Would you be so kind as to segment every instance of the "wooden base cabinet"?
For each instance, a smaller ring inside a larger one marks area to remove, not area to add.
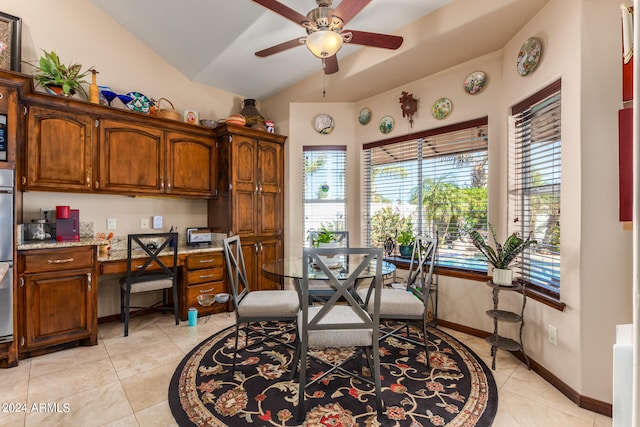
[[[18,351],[21,358],[34,354],[39,354],[50,348],[79,341],[83,345],[97,345],[97,284],[95,266],[96,255],[94,246],[68,248],[31,250],[20,253],[18,259],[19,295],[20,305],[18,327],[19,346]]]
[[[208,306],[204,306],[199,303],[197,299],[198,295],[207,295],[214,296],[219,293],[230,293],[226,286],[226,270],[224,266],[224,256],[222,251],[190,255],[186,258],[184,270],[185,281],[181,291],[181,300],[179,306],[181,320],[187,320],[188,314],[188,309],[192,307],[197,308],[199,317],[226,311],[230,303],[214,303]]]

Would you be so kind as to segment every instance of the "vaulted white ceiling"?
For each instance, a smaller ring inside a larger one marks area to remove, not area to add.
[[[401,35],[406,39],[400,49],[393,51],[377,48],[344,45],[338,54],[340,72],[323,78],[321,60],[314,57],[303,45],[265,58],[255,57],[254,52],[307,34],[303,28],[250,0],[182,0],[178,1],[156,0],[90,0],[191,80],[256,99],[264,99],[310,76],[317,79],[319,88],[329,80],[332,89],[326,101],[354,101],[433,73],[500,48],[536,13],[550,0],[372,0],[348,25],[349,29]],[[454,6],[460,15],[460,27],[447,29],[437,28],[438,14]],[[304,15],[316,6],[315,0],[279,0],[284,4]],[[300,94],[305,101],[322,100],[321,89],[311,94]],[[358,67],[355,62],[364,58],[370,66]],[[336,8],[340,0],[334,0]]]

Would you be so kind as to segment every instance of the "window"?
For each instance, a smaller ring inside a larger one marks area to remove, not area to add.
[[[392,139],[365,144],[365,211],[367,227],[367,244],[376,247],[382,247],[386,238],[390,237],[397,241],[397,237],[403,231],[434,236],[437,232],[439,252],[438,266],[487,272],[487,265],[468,237],[468,231],[472,229],[487,230],[487,203],[488,138],[487,117],[462,123]]]
[[[559,298],[560,286],[560,202],[561,178],[561,82],[557,81],[533,96],[512,107],[512,115],[510,119],[510,165],[512,169],[509,192],[509,206],[511,223],[516,231],[525,236],[531,233],[538,243],[523,253],[519,269],[522,277],[532,288]]]
[[[303,178],[304,182],[303,191],[304,206],[303,213],[303,221],[305,245],[308,246],[308,230],[318,230],[324,227],[331,230],[342,231],[346,229],[346,147],[304,146],[303,151]]]

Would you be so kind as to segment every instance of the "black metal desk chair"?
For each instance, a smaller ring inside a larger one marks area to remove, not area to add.
[[[309,268],[319,268],[330,278],[328,282],[335,292],[323,305],[303,305],[298,318],[299,337],[296,355],[296,363],[299,357],[299,381],[298,420],[302,421],[306,412],[305,407],[305,389],[333,372],[338,371],[355,377],[374,386],[378,416],[382,416],[380,365],[378,345],[379,311],[380,295],[382,279],[382,249],[362,248],[305,248],[303,252],[303,277],[301,285],[301,301],[306,301],[309,296]],[[336,365],[314,358],[314,359],[331,366],[322,374],[307,383],[307,366],[308,348],[344,348],[356,346],[359,350],[353,356]],[[357,284],[357,279],[364,269],[373,267],[376,271],[371,283],[374,290],[371,303],[374,310],[369,314],[353,291]],[[351,257],[351,271],[330,269],[322,257],[333,253]],[[362,349],[366,354],[366,360],[370,364],[371,378],[363,377],[361,369],[352,371],[344,368],[345,364],[357,357],[361,368]],[[353,263],[357,256],[359,261]]]
[[[236,329],[232,376],[235,374],[240,324],[247,323],[247,327],[252,322],[277,321],[284,321],[293,322],[292,327],[285,329],[281,333],[296,331],[296,323],[300,305],[298,292],[291,290],[251,290],[247,278],[242,248],[239,236],[234,236],[223,240],[223,247],[236,319]],[[245,349],[248,342],[248,329],[245,338]]]
[[[309,294],[308,303],[318,302],[323,303],[334,294],[334,289],[324,280],[310,280],[309,287]],[[349,248],[349,231],[330,231],[336,237],[334,242],[336,247]],[[309,247],[316,247],[316,243],[318,239],[318,235],[323,232],[316,230],[309,230]],[[333,263],[328,267],[335,268],[341,260],[339,256],[334,256],[330,257],[326,257],[327,264]]]
[[[127,242],[127,273],[120,281],[121,287],[121,322],[124,322],[124,336],[128,336],[129,319],[133,316],[151,310],[165,310],[173,308],[176,325],[179,325],[178,302],[177,288],[178,284],[177,251],[178,233],[150,233],[146,234],[129,234]],[[147,292],[162,290],[162,300],[150,306],[145,307],[131,306],[131,294]],[[138,257],[131,256],[140,250],[144,251],[145,263],[139,267],[133,266],[132,260]],[[168,306],[167,289],[172,289],[173,306]],[[159,257],[171,255],[170,262],[165,262]],[[133,314],[129,313],[132,308],[141,309]]]
[[[384,333],[380,338],[380,341],[391,335],[408,342],[425,347],[426,366],[429,366],[427,322],[428,309],[427,310],[433,283],[433,274],[436,256],[437,244],[437,239],[419,235],[415,238],[409,270],[406,280],[401,286],[381,289],[381,294],[379,314],[380,319],[401,320],[405,322],[393,330]],[[423,338],[422,342],[412,338],[409,333],[409,321],[422,321]],[[375,310],[371,289],[362,289],[358,291],[360,297],[365,303],[370,313]],[[405,329],[405,333],[399,333],[401,329]]]

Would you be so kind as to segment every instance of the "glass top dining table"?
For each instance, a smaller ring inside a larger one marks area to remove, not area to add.
[[[308,263],[303,263],[302,257],[297,258],[281,259],[263,264],[262,268],[265,272],[279,276],[294,279],[297,281],[302,281],[305,265],[309,270],[308,278],[316,280],[328,280],[327,275],[319,268],[313,266]],[[351,254],[347,259],[343,259],[332,264],[327,264],[330,269],[339,280],[348,277],[349,273],[359,265],[360,256]],[[358,277],[361,279],[371,278],[376,275],[375,259],[369,266],[364,269]],[[396,266],[390,262],[382,261],[382,278],[388,277],[395,272]]]

